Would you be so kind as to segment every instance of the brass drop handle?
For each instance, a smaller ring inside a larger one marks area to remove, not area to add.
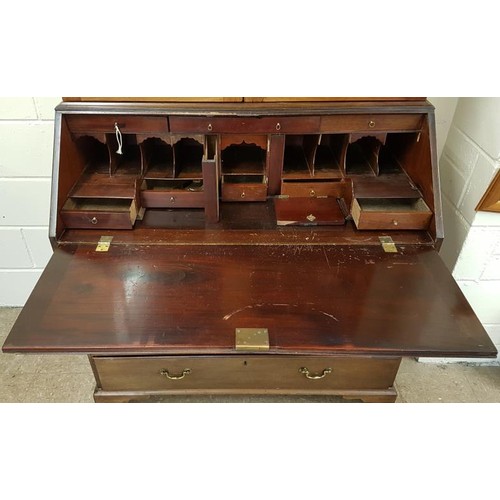
[[[170,197],[170,202],[173,203],[175,202],[175,197],[171,196],[173,197]]]
[[[213,127],[211,123],[209,123],[207,127],[207,128],[208,131],[212,131],[213,129]]]
[[[368,124],[369,128],[374,128],[376,124],[375,121],[371,120],[370,120]]]
[[[398,221],[397,220],[393,220],[392,222],[394,226],[398,226]]]
[[[243,200],[246,196],[245,192],[242,192],[240,196],[241,196],[241,197]]]
[[[167,369],[162,370],[161,369],[160,374],[171,380],[180,380],[191,373],[191,371],[188,367],[187,369],[184,369],[180,375],[171,375]]]
[[[299,369],[299,373],[303,374],[308,379],[312,380],[316,380],[325,378],[328,374],[332,373],[332,369],[330,368],[325,368],[321,374],[311,374],[307,368],[303,367]]]
[[[316,195],[315,191],[312,189],[310,191],[310,195],[311,197],[315,197]]]
[[[94,216],[91,220],[91,223],[95,225],[98,223],[98,219],[95,217]]]
[[[276,125],[276,130],[279,131],[281,130],[281,124],[278,122]]]

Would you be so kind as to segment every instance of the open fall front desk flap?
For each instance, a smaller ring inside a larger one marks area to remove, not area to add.
[[[381,246],[328,246],[230,245],[224,246],[112,245],[108,252],[95,252],[95,245],[66,245],[57,249],[2,348],[6,352],[63,352],[137,354],[226,354],[235,352],[235,329],[240,328],[268,328],[271,353],[383,354],[388,355],[492,357],[497,354],[494,346],[435,250],[427,247],[398,247],[399,253],[385,253]]]

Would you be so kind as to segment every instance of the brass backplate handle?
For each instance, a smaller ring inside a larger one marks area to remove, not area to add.
[[[311,374],[307,368],[303,367],[298,369],[300,373],[305,375],[305,377],[311,380],[315,380],[322,379],[332,372],[332,368],[325,368],[321,374]]]
[[[184,369],[180,375],[171,375],[167,369],[160,370],[160,374],[171,380],[180,380],[191,373],[191,371],[189,368],[185,369]]]

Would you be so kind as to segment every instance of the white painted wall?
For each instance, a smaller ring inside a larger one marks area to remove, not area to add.
[[[48,238],[50,187],[52,163],[54,107],[60,102],[61,98],[27,98],[0,98],[0,306],[20,306],[24,304],[52,253]]]

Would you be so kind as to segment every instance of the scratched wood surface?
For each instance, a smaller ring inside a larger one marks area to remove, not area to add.
[[[494,356],[495,349],[458,287],[435,251],[427,247],[401,247],[398,254],[385,254],[380,246],[199,246],[112,245],[109,253],[97,253],[91,245],[69,246],[57,250],[4,345],[4,351],[76,352],[129,354],[234,353],[234,332],[237,327],[264,327],[269,329],[271,353],[325,353],[442,356]]]

